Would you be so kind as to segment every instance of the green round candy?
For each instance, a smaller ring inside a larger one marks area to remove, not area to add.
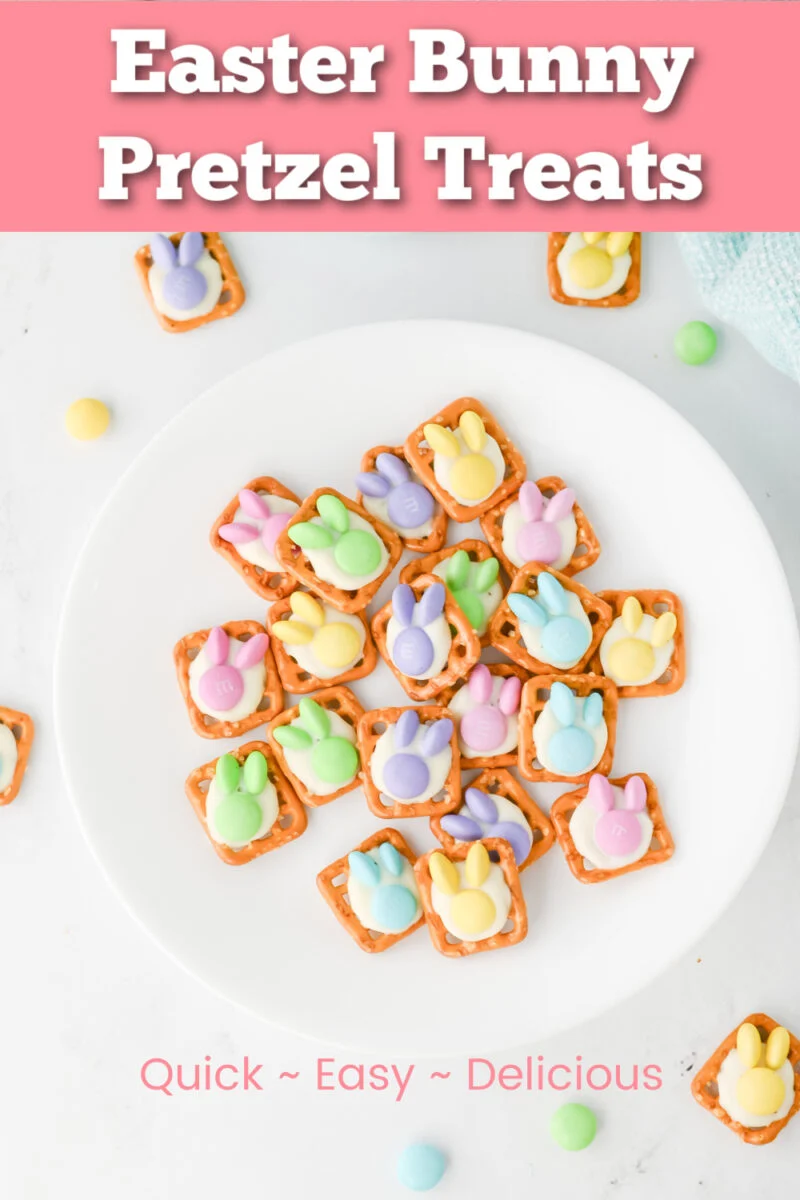
[[[473,630],[477,630],[485,620],[485,615],[483,605],[478,595],[470,589],[456,589],[453,593],[453,598],[468,620]]]
[[[578,1151],[587,1148],[595,1138],[597,1126],[596,1117],[590,1108],[577,1103],[568,1103],[557,1109],[550,1121],[550,1134],[554,1141],[562,1148],[569,1151]]]
[[[703,321],[690,321],[682,326],[675,335],[674,342],[674,349],[677,356],[685,363],[691,365],[701,365],[713,356],[717,347],[717,335],[713,328]]]
[[[381,544],[375,535],[365,530],[357,529],[344,533],[334,547],[334,557],[337,564],[345,573],[354,577],[369,575],[378,568],[381,558]]]
[[[267,762],[262,752],[254,750],[245,760],[243,772],[243,780],[245,791],[257,797],[264,790],[268,781],[268,771]]]
[[[313,770],[320,780],[326,783],[340,785],[352,779],[358,770],[359,758],[355,746],[343,737],[329,737],[315,744],[311,754],[311,764]]]
[[[214,814],[214,823],[217,830],[226,843],[235,845],[249,842],[256,836],[262,821],[262,809],[253,796],[242,793],[234,793],[219,804]]]

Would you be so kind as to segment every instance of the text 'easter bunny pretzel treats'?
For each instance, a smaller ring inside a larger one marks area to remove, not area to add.
[[[34,722],[30,716],[12,709],[0,707],[0,807],[10,804],[17,796],[25,773],[34,736]]]
[[[517,867],[520,872],[546,853],[555,842],[552,824],[519,782],[507,770],[489,768],[476,777],[464,793],[464,804],[457,812],[431,818],[431,830],[447,850],[459,843],[469,843],[489,838],[501,838],[510,844]]]
[[[548,243],[548,276],[552,298],[563,304],[605,308],[626,306],[636,300],[640,292],[641,274],[641,233],[610,232],[606,233],[550,233]]]
[[[401,557],[402,545],[398,535],[377,521],[352,500],[329,488],[320,488],[310,495],[277,538],[275,545],[276,556],[283,567],[324,600],[341,612],[358,612],[365,609]]]
[[[140,248],[135,255],[136,268],[151,305],[163,328],[169,332],[185,332],[235,313],[244,304],[245,292],[230,256],[218,233],[204,233],[190,232],[167,237],[161,234],[154,235],[150,243]]]
[[[297,582],[275,558],[275,540],[299,506],[300,500],[273,477],[263,476],[249,481],[229,503],[214,523],[210,535],[211,546],[236,570],[255,593],[266,600],[277,600],[287,595],[297,586]]]
[[[295,591],[291,596],[278,602],[269,609],[268,619],[278,673],[286,691],[296,694],[305,694],[336,683],[345,683],[367,676],[374,670],[378,656],[366,617],[361,613],[343,613],[304,591]]]
[[[373,834],[347,855],[330,864],[317,877],[318,888],[342,925],[364,951],[371,953],[383,952],[424,925],[418,884],[414,873],[415,855],[399,832],[390,827]]]
[[[464,768],[515,765],[518,757],[519,717],[522,684],[528,677],[520,668],[506,664],[488,664],[478,663],[463,682],[454,689],[449,689],[440,698],[456,721],[460,754]]]
[[[750,1145],[770,1144],[800,1109],[800,1041],[785,1028],[764,1013],[753,1013],[727,1037],[698,1072],[692,1083],[692,1092],[697,1102]]]
[[[524,777],[533,781],[571,780],[577,783],[587,782],[591,773],[608,774],[611,768],[616,735],[618,700],[616,688],[612,682],[599,675],[534,676],[523,688],[520,724],[519,768]]]
[[[509,497],[480,518],[481,527],[494,552],[499,556],[509,576],[529,562],[537,562],[571,576],[591,566],[600,555],[600,543],[590,522],[576,501],[575,492],[555,475],[535,481],[526,480],[515,495]]]
[[[614,619],[604,636],[590,666],[594,671],[601,672],[618,686],[620,698],[666,695],[679,690],[685,679],[685,654],[683,609],[679,599],[674,593],[662,590],[612,591],[598,592],[598,598],[610,605]]]
[[[482,647],[490,644],[488,626],[503,597],[503,587],[499,577],[499,563],[485,543],[476,539],[467,539],[411,561],[400,571],[400,582],[411,583],[421,575],[434,575],[443,580],[459,608],[464,612],[481,641]]]
[[[254,621],[237,621],[187,635],[176,644],[174,654],[179,683],[193,728],[202,736],[210,738],[235,737],[267,722],[282,709],[283,692],[278,676],[268,636],[263,626]]]
[[[380,446],[367,451],[362,460],[361,470],[356,480],[358,489],[357,500],[368,513],[396,532],[410,551],[426,553],[438,550],[444,543],[447,532],[448,517],[441,505],[410,469],[404,458],[403,447]]]
[[[455,846],[446,853],[436,849],[418,860],[415,869],[431,940],[438,951],[448,957],[463,957],[479,952],[511,946],[523,940],[528,930],[527,913],[513,852],[508,842],[497,837],[470,844]]]
[[[195,769],[186,780],[186,793],[213,846],[222,860],[231,865],[243,865],[296,839],[307,827],[306,811],[291,786],[270,758],[269,746],[262,742],[251,742]]]
[[[303,803],[312,808],[327,804],[359,785],[361,769],[360,755],[356,743],[356,728],[364,711],[349,688],[338,685],[318,691],[313,699],[305,696],[298,705],[280,714],[270,727],[268,737],[280,767],[289,779]]]
[[[460,763],[453,722],[442,706],[427,705],[416,708],[385,708],[364,713],[358,725],[358,742],[364,769],[363,785],[368,806],[375,815],[385,818],[431,816],[455,810],[460,802]]]
[[[473,398],[463,398],[452,403],[414,431],[405,443],[406,456],[423,482],[437,497],[448,515],[456,521],[467,522],[478,517],[517,489],[526,476],[524,458],[486,408]]]

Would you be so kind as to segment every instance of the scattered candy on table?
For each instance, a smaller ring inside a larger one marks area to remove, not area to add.
[[[570,1151],[579,1151],[587,1148],[595,1138],[597,1127],[596,1117],[592,1110],[580,1103],[568,1103],[561,1106],[553,1115],[550,1122],[550,1133],[553,1140],[563,1149]]]
[[[110,422],[110,411],[106,404],[97,399],[89,398],[82,398],[73,402],[67,409],[65,417],[65,423],[67,431],[72,438],[83,441],[95,440],[104,434]]]
[[[401,1154],[397,1164],[397,1178],[400,1184],[412,1191],[422,1192],[431,1190],[438,1185],[444,1175],[447,1164],[445,1156],[437,1147],[423,1142],[408,1146]]]
[[[674,351],[679,359],[689,365],[701,365],[710,359],[717,350],[717,336],[715,330],[704,321],[689,321],[676,332],[674,340]]]

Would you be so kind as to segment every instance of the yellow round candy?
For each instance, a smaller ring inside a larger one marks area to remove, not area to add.
[[[582,236],[587,245],[594,245],[600,241],[606,235],[601,232],[593,232],[591,233],[583,233]]]
[[[496,907],[491,897],[484,892],[479,890],[468,889],[458,893],[452,901],[451,912],[453,923],[467,935],[478,935],[486,931],[494,923],[496,916]]]
[[[612,259],[605,251],[593,246],[586,246],[571,255],[568,261],[568,273],[573,283],[578,287],[589,290],[601,287],[610,279],[613,269]]]
[[[343,668],[358,656],[361,646],[357,630],[349,624],[337,622],[331,622],[320,628],[314,637],[313,650],[322,663],[331,668]]]
[[[631,684],[651,674],[655,666],[655,654],[650,644],[639,638],[624,638],[609,647],[607,658],[609,670],[614,677]]]
[[[623,624],[626,630],[631,633],[635,633],[638,629],[641,623],[643,615],[642,607],[638,599],[634,596],[628,596],[624,602],[622,609],[621,616]]]
[[[107,429],[110,418],[110,412],[107,406],[100,400],[89,398],[82,398],[72,403],[67,410],[65,418],[66,427],[70,436],[78,440],[93,440],[101,436]]]
[[[495,469],[491,462],[482,454],[468,454],[460,457],[453,465],[450,477],[450,482],[455,493],[468,501],[478,501],[490,494],[495,486]]]
[[[768,1116],[777,1112],[785,1100],[785,1085],[779,1074],[767,1067],[756,1067],[746,1072],[738,1081],[736,1091],[737,1100],[747,1113],[756,1116]]]
[[[612,258],[621,256],[629,250],[633,237],[633,233],[629,232],[609,232],[606,241],[606,251]]]

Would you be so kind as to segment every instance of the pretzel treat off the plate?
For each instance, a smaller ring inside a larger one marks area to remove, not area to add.
[[[447,535],[448,517],[440,503],[426,487],[416,479],[406,461],[403,447],[381,445],[368,450],[362,458],[356,501],[368,512],[384,525],[398,533],[408,550],[425,554],[440,549]]]
[[[699,1104],[747,1143],[753,1145],[770,1144],[800,1109],[800,1041],[788,1031],[778,1036],[783,1043],[777,1049],[777,1056],[783,1060],[778,1068],[770,1067],[765,1061],[759,1071],[780,1071],[782,1085],[773,1099],[781,1101],[772,1121],[754,1126],[745,1124],[731,1116],[721,1103],[720,1074],[726,1061],[735,1062],[729,1057],[738,1053],[737,1044],[742,1026],[754,1026],[756,1033],[748,1030],[750,1037],[742,1042],[745,1059],[754,1062],[758,1053],[761,1061],[765,1057],[768,1038],[777,1029],[784,1029],[774,1019],[763,1013],[753,1013],[734,1029],[700,1069],[692,1082],[692,1094]],[[764,1122],[773,1112],[767,1111],[758,1117]],[[742,1075],[748,1069],[744,1060],[740,1068]],[[763,1046],[747,1044],[759,1038]],[[762,1074],[758,1084],[770,1083]],[[745,1085],[751,1096],[754,1089]],[[762,1106],[769,1110],[772,1106],[768,1103]]]
[[[550,292],[553,299],[565,305],[607,308],[614,308],[629,305],[637,299],[640,293],[641,281],[641,234],[634,231],[628,252],[631,262],[626,278],[619,289],[609,296],[597,298],[570,297],[565,293],[558,264],[558,258],[571,234],[560,232],[551,232],[548,236],[547,269]]]
[[[522,485],[521,489],[481,516],[480,525],[494,553],[500,560],[510,578],[529,561],[544,561],[542,556],[546,551],[548,563],[566,575],[573,576],[591,566],[599,558],[601,547],[593,526],[575,499],[570,512],[558,516],[561,503],[553,510],[549,504],[557,494],[570,490],[560,477],[550,476]]]
[[[489,623],[502,598],[503,586],[498,578],[499,562],[487,544],[477,539],[465,539],[456,544],[412,560],[403,567],[400,573],[400,582],[411,583],[422,575],[434,575],[443,580],[469,619],[472,627],[479,636],[482,648],[490,644]],[[491,562],[492,566],[481,570],[480,564]]]
[[[181,333],[232,315],[240,309],[245,299],[245,291],[230,255],[218,232],[206,232],[199,235],[203,241],[203,253],[217,264],[221,282],[218,299],[211,311],[181,319],[171,316],[160,308],[153,291],[151,276],[151,269],[160,270],[153,257],[152,243],[140,247],[135,256],[136,270],[151,306],[162,327],[168,332]],[[179,307],[190,313],[195,307],[189,303],[191,288],[185,289],[185,282],[194,283],[184,278],[176,281],[175,295],[181,297]],[[168,239],[178,253],[182,242],[187,235],[177,232]],[[201,272],[190,263],[184,266],[178,261],[177,269],[173,273],[193,271],[195,275]],[[212,280],[207,278],[208,285],[213,287]]]
[[[581,673],[597,651],[603,636],[611,625],[612,611],[610,606],[575,580],[550,567],[532,561],[516,573],[506,594],[490,623],[490,642],[506,656],[532,674]],[[549,652],[554,660],[562,654],[571,658],[565,665],[545,658]],[[535,643],[539,655],[526,645],[526,641]],[[540,580],[545,580],[548,586],[543,589]]]
[[[254,621],[232,621],[220,626],[186,635],[174,647],[174,658],[179,684],[193,728],[201,736],[209,738],[235,738],[266,723],[280,711],[283,705],[283,693],[268,636],[262,624]]]
[[[210,544],[238,573],[256,594],[268,601],[282,599],[297,587],[297,580],[280,565],[274,555],[274,539],[300,504],[299,498],[273,477],[256,477],[246,484],[229,503],[214,523],[210,535]]]
[[[415,869],[429,931],[434,947],[445,956],[459,958],[485,951],[511,946],[526,938],[528,927],[527,912],[513,852],[509,844],[501,838],[488,838],[478,842],[455,846],[447,852],[435,849],[418,860]]]
[[[402,553],[402,543],[400,537],[367,513],[360,505],[331,488],[319,488],[306,499],[275,541],[275,556],[288,572],[341,612],[351,613],[364,610],[396,565]]]
[[[27,765],[34,736],[34,723],[31,717],[21,712],[0,706],[0,806],[10,804],[18,794]]]
[[[466,397],[454,401],[421,425],[407,438],[405,445],[406,456],[421,480],[438,499],[449,516],[458,522],[469,522],[496,505],[508,495],[518,490],[526,474],[524,458],[491,413],[477,400]],[[425,431],[432,426],[441,426],[443,431],[436,436],[441,445],[435,450]],[[450,481],[454,490],[450,491],[443,480]]]
[[[292,595],[279,601],[270,608],[268,618],[273,650],[279,675],[286,691],[300,696],[321,688],[350,682],[370,675],[378,662],[378,655],[365,615],[361,613],[345,614],[303,591],[294,591]]]
[[[432,575],[418,577],[412,584],[398,584],[391,600],[373,617],[371,625],[373,636],[379,652],[412,700],[421,701],[432,699],[468,673],[480,658],[480,642],[468,619],[439,579]],[[396,664],[391,653],[398,654],[411,666],[424,660],[422,655],[430,655],[430,661],[434,663],[446,641],[449,648],[444,665],[432,676],[423,678],[403,672]],[[399,630],[390,650],[390,622],[396,622]],[[430,619],[418,620],[421,605],[427,605],[431,611]],[[424,598],[430,589],[430,602]]]
[[[519,720],[522,685],[529,679],[529,674],[516,665],[504,663],[477,663],[465,680],[443,692],[439,698],[455,721],[462,768],[485,768],[517,765],[518,760]]]
[[[596,778],[604,781],[596,797],[592,797],[593,785],[589,784],[559,797],[551,806],[550,815],[557,839],[573,875],[582,883],[599,883],[668,860],[674,852],[674,843],[660,806],[657,789],[651,778],[641,771],[619,778],[606,780],[602,775]],[[595,808],[580,810],[588,814],[583,835],[593,844],[584,846],[582,851],[576,844],[576,829],[569,827],[574,815],[583,802]],[[589,854],[602,855],[605,866],[595,866]],[[625,790],[615,807],[613,789]],[[635,795],[631,780],[640,779],[639,796]],[[612,866],[614,857],[619,857],[624,865]],[[642,854],[634,861],[628,861],[634,854]],[[645,843],[648,849],[640,853]],[[649,822],[640,824],[645,817]]]
[[[401,834],[393,828],[385,828],[373,834],[347,855],[330,864],[317,877],[318,888],[341,924],[361,948],[368,953],[378,953],[388,949],[420,928],[425,922],[413,869],[416,857]],[[373,864],[353,861],[358,856],[371,858]],[[385,845],[392,847],[397,854],[380,850]],[[382,927],[375,930],[371,922]]]
[[[512,822],[522,829],[522,835],[517,835],[511,843],[513,851],[517,841],[524,851],[526,838],[530,838],[529,848],[524,856],[514,855],[520,873],[546,853],[554,844],[555,836],[552,824],[525,789],[508,771],[501,768],[488,768],[475,778],[465,790],[466,804],[455,816],[466,819],[453,821],[452,816],[433,816],[430,823],[431,830],[448,852],[458,845],[489,837],[503,837],[507,842],[514,831],[506,828]],[[497,811],[493,813],[483,799],[470,795],[474,790],[492,801]],[[445,826],[453,824],[456,833],[450,833]],[[504,832],[493,832],[500,827]]]
[[[213,760],[195,769],[186,780],[186,794],[212,845],[221,859],[229,865],[243,865],[296,839],[307,827],[306,811],[290,784],[278,768],[266,743],[254,741],[228,751],[222,758],[234,760],[219,767],[220,759]],[[265,764],[260,771],[245,767],[252,754],[262,755]],[[274,819],[268,824],[269,814],[274,814]]]
[[[357,727],[364,710],[348,687],[338,685],[322,689],[312,697],[304,697],[298,705],[284,711],[270,725],[268,739],[280,768],[289,780],[303,803],[310,807],[319,807],[358,787],[362,781],[363,775],[357,743]]]
[[[358,724],[358,741],[363,770],[363,785],[368,807],[376,816],[387,819],[434,815],[454,811],[461,801],[460,763],[455,726],[446,709],[439,705],[424,705],[417,707],[399,707],[378,709],[364,713]]]
[[[524,777],[532,781],[585,783],[593,773],[609,775],[613,759],[618,711],[618,698],[616,686],[605,677],[591,674],[551,675],[534,676],[523,688],[520,721],[519,770]],[[557,759],[566,767],[572,768],[587,761],[591,764],[577,771],[552,769],[542,758],[549,760],[553,753],[553,733],[570,729],[568,736],[559,740]],[[564,721],[549,707],[554,688],[557,694],[555,705],[562,712]],[[535,727],[542,714],[547,722],[543,731]],[[564,694],[567,689],[572,695],[572,701]],[[593,694],[601,698],[597,701],[590,700]],[[587,739],[594,739],[591,747]]]
[[[598,598],[610,606],[612,611],[612,622],[590,664],[592,670],[606,675],[616,683],[621,698],[669,695],[679,690],[685,680],[686,670],[683,608],[678,596],[670,591],[655,589],[605,590],[598,592]],[[637,677],[644,681],[635,683]]]

